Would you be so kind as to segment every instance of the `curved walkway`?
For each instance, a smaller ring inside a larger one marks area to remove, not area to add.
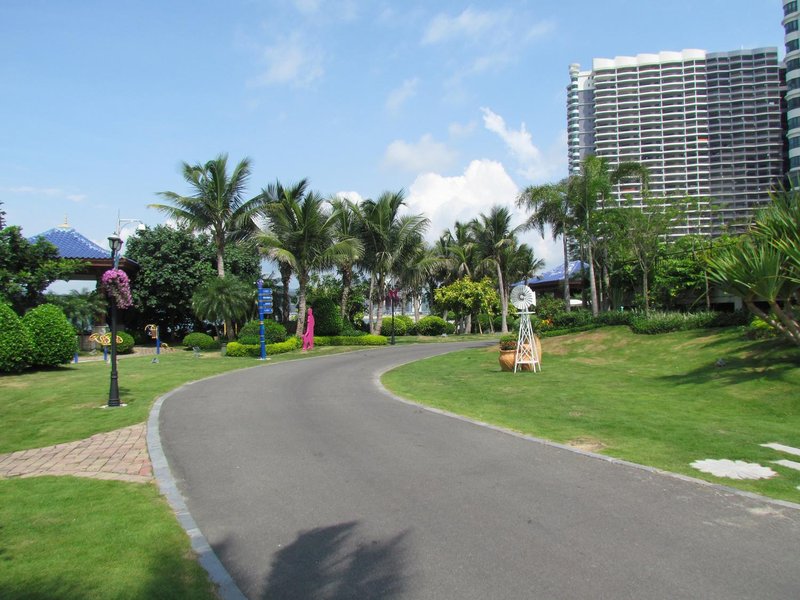
[[[188,385],[171,394],[160,410],[161,442],[193,527],[199,528],[247,598],[325,599],[448,598],[484,600],[492,598],[787,598],[800,596],[800,572],[796,569],[800,514],[796,508],[541,443],[400,402],[378,387],[377,374],[394,365],[455,349],[450,345],[396,347],[265,366]]]

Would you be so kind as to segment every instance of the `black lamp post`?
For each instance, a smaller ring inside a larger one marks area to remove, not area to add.
[[[116,354],[117,346],[116,340],[117,334],[116,305],[116,301],[113,295],[110,295],[111,321],[111,336],[110,340],[111,354],[111,370],[110,387],[108,403],[108,407],[116,407],[120,406],[120,401],[118,383],[117,360]],[[116,233],[108,237],[109,245],[111,249],[111,256],[113,264],[113,269],[117,268],[119,258],[118,255],[122,245],[122,240]]]

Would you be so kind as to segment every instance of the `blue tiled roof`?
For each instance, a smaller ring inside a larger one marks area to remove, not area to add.
[[[80,259],[110,259],[110,250],[102,248],[70,227],[56,227],[31,238],[30,241],[35,241],[36,238],[43,237],[57,248],[61,258]]]
[[[512,286],[523,284],[537,284],[559,282],[564,279],[564,265],[562,264],[557,267],[544,272],[526,280],[514,283]],[[582,261],[572,261],[569,264],[568,274],[570,280],[580,276]],[[588,270],[588,264],[584,267]]]

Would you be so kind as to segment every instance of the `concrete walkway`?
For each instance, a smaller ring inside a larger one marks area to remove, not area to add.
[[[69,475],[102,479],[141,483],[153,481],[152,469],[146,443],[146,425],[142,423],[105,433],[101,433],[79,441],[60,444],[42,448],[25,450],[6,454],[0,454],[0,477],[30,477],[48,475]]]

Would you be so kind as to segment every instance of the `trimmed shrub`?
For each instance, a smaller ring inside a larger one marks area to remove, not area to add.
[[[196,347],[206,351],[219,349],[220,344],[209,335],[201,332],[194,332],[187,335],[183,338],[182,344],[188,351]]]
[[[388,338],[381,335],[376,335],[367,334],[358,336],[315,336],[314,341],[315,345],[322,346],[379,346],[388,344]]]
[[[543,320],[554,321],[556,317],[567,313],[566,309],[566,305],[563,298],[559,298],[546,294],[542,294],[537,296],[537,304],[534,310],[539,317]]]
[[[395,315],[394,322],[395,336],[401,336],[408,335],[408,330],[413,327],[414,324],[413,319],[405,315]],[[379,332],[380,335],[391,336],[392,330],[392,318],[391,316],[383,318]]]
[[[505,334],[500,337],[499,341],[499,345],[501,350],[505,350],[516,349],[518,338],[518,336],[514,334]]]
[[[271,319],[264,319],[265,339],[265,344],[284,342],[287,338],[286,328],[281,324]],[[260,322],[257,320],[251,320],[240,329],[237,341],[246,345],[251,345],[253,344],[260,345]]]
[[[342,334],[344,324],[340,312],[340,306],[333,300],[326,297],[318,297],[311,304],[314,316],[315,324],[314,333],[323,336],[334,336]]]
[[[599,314],[594,318],[594,322],[600,325],[609,326],[626,325],[630,325],[636,313],[631,311],[607,311]]]
[[[0,372],[20,372],[29,366],[31,358],[32,346],[31,335],[18,316],[8,305],[0,303]]]
[[[602,326],[595,323],[590,323],[586,325],[568,328],[550,329],[545,330],[536,334],[543,338],[550,337],[554,337],[596,329]]]
[[[345,337],[356,337],[363,336],[368,334],[368,332],[355,328],[350,322],[346,322],[342,330],[341,335]]]
[[[754,340],[775,338],[779,335],[778,331],[767,322],[758,317],[755,317],[745,330],[745,336],[749,339]]]
[[[554,329],[562,329],[574,327],[581,327],[590,324],[593,319],[592,314],[590,311],[583,309],[577,309],[569,312],[560,312],[556,314],[550,319]]]
[[[417,335],[428,336],[438,336],[448,332],[447,322],[440,317],[433,315],[429,315],[419,320],[416,324],[415,330]]]
[[[22,319],[23,326],[27,328],[32,341],[31,356],[31,365],[35,367],[52,367],[68,363],[72,360],[77,349],[76,332],[61,309],[51,304],[43,304],[28,311]]]
[[[135,342],[134,337],[129,333],[125,331],[117,331],[117,336],[121,338],[123,341],[117,344],[117,354],[129,354],[133,353]]]
[[[710,311],[695,313],[657,312],[651,312],[646,315],[642,313],[636,313],[631,322],[631,329],[634,333],[647,334],[657,334],[691,329],[732,326],[746,324],[749,319],[742,313],[719,313]]]
[[[260,344],[245,344],[235,341],[227,343],[226,356],[231,357],[239,357],[260,358]],[[275,355],[289,352],[300,348],[302,343],[300,339],[294,336],[284,341],[266,345],[266,350],[267,356]]]

